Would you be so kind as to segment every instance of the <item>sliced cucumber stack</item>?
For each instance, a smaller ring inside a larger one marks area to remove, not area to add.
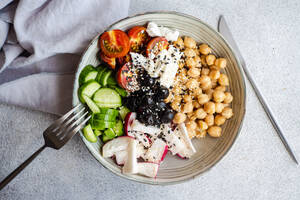
[[[115,75],[113,71],[105,66],[101,66],[101,65],[96,68],[91,65],[87,65],[82,71],[79,76],[79,83],[80,87],[78,90],[78,96],[81,102],[86,104],[90,110],[92,115],[88,125],[83,128],[83,134],[88,141],[93,142],[97,142],[98,136],[101,136],[102,141],[105,142],[119,136],[124,135],[123,122],[122,122],[129,111],[128,107],[122,107],[122,102],[121,97],[127,97],[127,92],[123,88],[119,87],[115,78]],[[119,110],[116,109],[121,107]]]

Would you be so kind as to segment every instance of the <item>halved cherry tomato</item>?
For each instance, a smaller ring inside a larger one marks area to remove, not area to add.
[[[130,44],[130,51],[133,52],[141,52],[141,51],[149,40],[150,38],[146,31],[146,28],[142,26],[136,26],[132,28],[128,31],[128,33]]]
[[[111,58],[120,57],[122,57],[126,55],[129,51],[130,47],[129,42],[129,38],[126,33],[121,30],[115,29],[117,30],[113,30],[105,32],[100,36],[99,43],[101,50],[105,55]]]
[[[151,52],[155,54],[158,54],[161,50],[169,48],[168,47],[168,41],[163,37],[156,37],[154,38],[148,42],[147,47],[146,53],[148,57],[149,57],[149,56]]]
[[[105,55],[101,52],[100,53],[99,51],[101,60],[108,64],[112,69],[115,69],[116,67],[116,58],[111,58]]]
[[[117,65],[121,67],[126,63],[131,61],[131,57],[130,54],[125,55],[124,57],[120,57],[116,59],[117,61]]]
[[[123,88],[128,91],[133,91],[137,83],[137,82],[134,70],[133,72],[132,70],[132,66],[130,62],[129,62],[125,64],[118,70],[117,75],[117,81],[119,85]]]

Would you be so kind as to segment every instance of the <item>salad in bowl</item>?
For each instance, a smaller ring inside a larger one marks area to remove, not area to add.
[[[214,54],[209,44],[196,42],[191,36],[185,36],[175,29],[160,26],[150,21],[145,24],[134,26],[127,30],[113,29],[100,34],[97,43],[99,50],[95,56],[100,62],[99,66],[87,65],[81,70],[78,80],[78,96],[81,102],[89,108],[91,117],[88,123],[83,129],[83,134],[87,141],[94,143],[100,140],[103,144],[99,153],[105,158],[111,159],[120,166],[123,174],[137,174],[149,177],[155,178],[160,166],[167,154],[174,156],[178,159],[189,159],[196,155],[197,150],[191,140],[202,140],[206,137],[217,138],[222,137],[222,125],[233,117],[233,111],[231,105],[233,97],[230,91],[230,82],[225,72],[227,65],[227,59]]]

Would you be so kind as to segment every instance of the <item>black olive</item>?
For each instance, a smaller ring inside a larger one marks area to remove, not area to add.
[[[143,99],[143,104],[148,105],[153,105],[154,103],[154,101],[152,97],[148,95],[146,95]]]
[[[167,123],[171,122],[174,116],[174,112],[172,110],[168,110],[164,112],[163,112],[161,116],[161,122],[163,123]]]
[[[158,108],[161,110],[165,110],[166,108],[166,103],[165,103],[162,101],[158,103]]]
[[[167,88],[163,86],[161,86],[158,91],[158,98],[163,99],[167,98],[169,96],[169,92],[168,88]]]
[[[153,116],[151,115],[149,115],[147,120],[147,124],[152,125],[153,125],[155,121],[154,120]]]

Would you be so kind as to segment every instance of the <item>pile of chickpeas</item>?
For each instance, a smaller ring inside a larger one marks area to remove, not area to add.
[[[188,36],[183,39],[180,36],[174,44],[179,49],[184,52],[183,58],[179,63],[179,69],[169,95],[165,102],[170,104],[172,108],[176,113],[173,119],[173,123],[185,123],[190,138],[201,138],[205,137],[207,133],[212,137],[221,137],[222,129],[220,126],[224,124],[226,120],[233,116],[233,112],[230,104],[233,99],[232,93],[228,92],[226,87],[229,86],[229,80],[226,74],[220,72],[226,67],[227,61],[225,58],[216,58],[216,56],[212,54],[212,49],[206,44],[197,45],[196,41]]]

